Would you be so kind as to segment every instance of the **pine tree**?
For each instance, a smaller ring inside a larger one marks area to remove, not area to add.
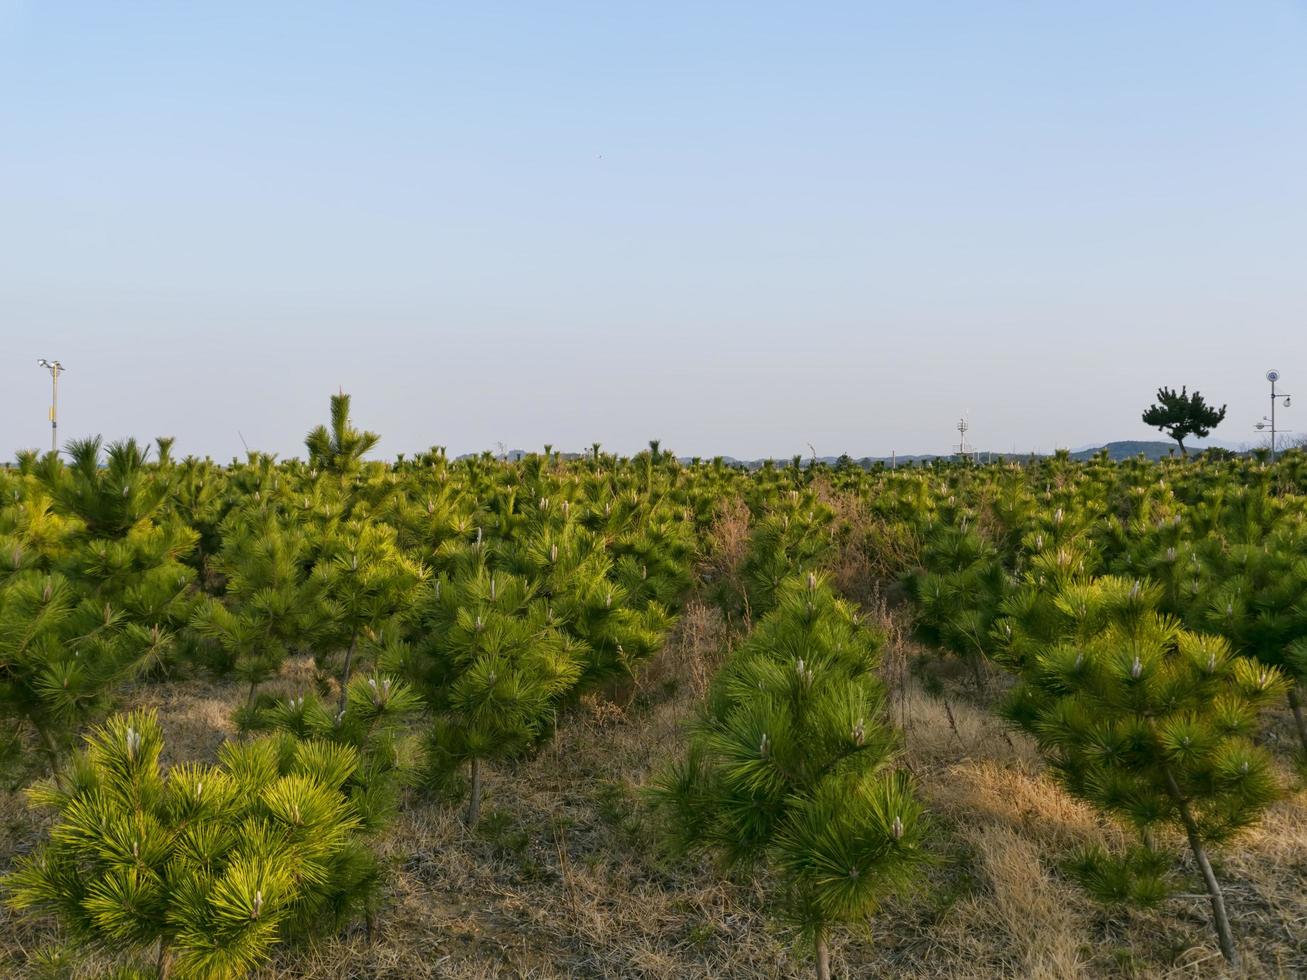
[[[1142,421],[1163,431],[1176,441],[1183,455],[1188,455],[1183,441],[1190,436],[1204,438],[1225,418],[1226,406],[1217,409],[1207,405],[1202,395],[1197,391],[1191,396],[1187,394],[1187,388],[1182,387],[1180,392],[1163,387],[1158,389],[1157,402],[1143,412]]]
[[[0,588],[12,575],[29,570],[48,572],[65,562],[73,544],[73,538],[79,528],[78,522],[55,513],[53,500],[33,478],[13,476],[0,470]]]
[[[350,396],[341,392],[332,396],[330,402],[331,428],[319,425],[310,432],[305,440],[310,466],[338,475],[353,473],[360,467],[363,456],[378,444],[380,436],[374,433],[353,428],[349,419]]]
[[[171,497],[169,508],[179,519],[196,532],[198,537],[196,549],[189,562],[207,588],[209,584],[206,566],[208,557],[217,553],[222,543],[220,525],[228,509],[227,494],[230,482],[230,472],[207,461],[188,457],[175,467],[169,478]]]
[[[1298,688],[1307,677],[1307,521],[1284,522],[1255,543],[1226,545],[1218,550],[1208,550],[1202,601],[1192,616],[1202,627],[1225,637],[1236,651],[1280,670],[1288,682],[1287,696],[1303,751],[1307,753],[1307,720],[1304,716]]]
[[[1157,610],[1161,589],[1118,578],[1105,578],[1067,589],[1056,601],[1079,628],[1029,657],[1005,713],[1036,739],[1054,777],[1074,795],[1135,827],[1150,850],[1155,827],[1177,827],[1185,834],[1211,900],[1214,922],[1222,953],[1234,965],[1238,957],[1219,882],[1208,858],[1209,847],[1224,843],[1257,820],[1278,792],[1269,754],[1255,744],[1258,712],[1284,693],[1287,684],[1275,669],[1233,655],[1223,638],[1188,632]]]
[[[908,589],[918,608],[917,634],[928,645],[956,656],[970,666],[977,689],[984,687],[982,666],[990,650],[992,629],[1008,585],[1008,578],[997,551],[970,523],[964,521],[960,526],[938,525],[928,534],[921,552],[922,568],[908,577]]]
[[[385,628],[399,616],[410,611],[419,598],[428,573],[422,565],[410,559],[398,548],[394,529],[384,524],[351,521],[325,532],[316,543],[318,557],[312,573],[313,586],[321,597],[322,633],[329,653],[344,648],[345,656],[340,676],[339,713],[346,709],[351,673],[360,640],[377,643]]]
[[[581,644],[586,658],[579,687],[589,689],[631,678],[642,663],[660,648],[673,617],[658,596],[677,596],[681,577],[675,569],[676,555],[655,554],[656,544],[645,539],[640,531],[622,536],[619,526],[642,527],[641,519],[631,514],[629,522],[618,515],[628,506],[639,506],[628,497],[624,502],[607,501],[591,518],[597,524],[617,523],[599,534],[582,525],[569,499],[539,498],[511,541],[500,544],[489,556],[491,561],[531,580],[564,631]],[[651,582],[648,564],[638,565],[631,552],[636,548],[645,548],[655,569]],[[615,562],[613,552],[623,552]]]
[[[781,583],[797,572],[818,568],[833,550],[832,537],[833,514],[829,507],[816,499],[814,493],[795,491],[788,492],[778,505],[765,512],[756,522],[750,538],[749,549],[741,571],[746,593],[740,599],[747,618],[762,618],[776,605]]]
[[[481,567],[452,579],[442,575],[417,618],[418,642],[391,652],[384,660],[413,679],[434,710],[429,750],[433,776],[441,779],[466,763],[471,777],[466,822],[474,826],[479,819],[482,790],[482,762],[521,755],[552,730],[554,715],[562,698],[574,688],[582,675],[583,647],[568,636],[526,579]]]
[[[247,706],[253,709],[258,685],[277,674],[289,653],[312,636],[317,624],[320,580],[309,577],[307,536],[302,530],[264,510],[251,513],[237,512],[224,524],[223,547],[212,565],[225,581],[224,600],[210,599],[198,605],[191,624],[198,635],[213,642],[221,652],[220,672],[231,671],[248,686]]]
[[[417,739],[410,731],[410,724],[423,708],[422,700],[405,682],[382,674],[354,676],[350,683],[345,713],[338,716],[313,692],[278,700],[242,718],[244,730],[284,732],[302,740],[314,739],[350,746],[357,752],[359,763],[344,787],[359,815],[364,829],[370,832],[381,830],[397,809],[400,791],[417,779],[419,768]]]
[[[22,743],[28,734],[36,735],[49,763],[54,763],[72,742],[79,728],[108,708],[113,688],[139,668],[141,647],[124,627],[121,614],[94,599],[86,598],[63,575],[32,570],[15,573],[0,588],[0,756],[12,767],[22,762]]]
[[[837,599],[826,582],[811,574],[786,581],[777,592],[777,603],[716,677],[702,717],[693,728],[687,757],[661,776],[653,789],[654,802],[669,816],[674,845],[683,850],[714,852],[726,865],[766,863],[779,878],[778,911],[816,950],[818,978],[830,978],[828,938],[832,927],[864,923],[883,896],[907,886],[924,860],[922,811],[907,775],[892,768],[896,736],[885,718],[883,689],[876,673],[882,639],[859,623],[851,607]]]
[[[123,538],[134,528],[151,521],[158,515],[169,494],[168,482],[146,465],[147,450],[131,439],[110,444],[102,459],[102,440],[95,438],[70,441],[66,450],[71,462],[66,467],[53,455],[41,463],[40,475],[65,513],[74,515],[84,522],[88,536],[94,538]]]
[[[359,817],[341,789],[355,771],[358,756],[349,746],[285,738],[225,744],[218,766],[178,765],[164,772],[158,762],[164,739],[152,712],[117,716],[87,738],[86,748],[56,778],[29,791],[33,804],[54,811],[57,820],[48,840],[4,880],[9,904],[17,909],[56,915],[72,941],[105,949],[130,967],[152,958],[155,976],[220,980],[245,976],[267,959],[274,946],[296,934],[332,930],[369,905],[379,875],[375,859],[358,838]]]
[[[196,595],[194,570],[183,562],[196,546],[197,534],[180,521],[165,514],[164,505],[170,493],[167,474],[146,465],[146,452],[133,439],[110,444],[101,467],[101,441],[96,438],[70,442],[68,450],[72,463],[65,467],[53,454],[42,461],[37,473],[54,498],[57,512],[81,523],[66,555],[55,567],[82,592],[120,615],[127,635],[137,644],[143,667],[166,666],[177,653],[181,631],[189,621]]]

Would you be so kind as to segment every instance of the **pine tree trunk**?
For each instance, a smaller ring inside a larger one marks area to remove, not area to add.
[[[1288,691],[1288,701],[1293,714],[1297,730],[1303,749],[1307,752],[1307,722],[1304,718],[1303,708],[1298,693],[1298,686],[1296,682]]]
[[[978,653],[974,653],[966,658],[970,661],[973,677],[978,693],[983,694],[987,693],[986,688],[985,679],[982,670],[982,655]]]
[[[1172,773],[1169,768],[1164,768],[1169,793],[1177,808],[1192,851],[1201,871],[1211,901],[1214,921],[1222,954],[1231,966],[1237,968],[1239,964],[1239,955],[1235,944],[1226,910],[1222,890],[1209,861],[1195,821]]]
[[[37,724],[35,726],[44,751],[45,751],[52,766],[56,765],[59,760],[59,755],[57,747],[50,732],[43,725]]]
[[[247,699],[247,707],[252,709],[254,707],[257,688],[258,684],[257,681],[252,681],[249,688]]]
[[[479,819],[481,796],[481,782],[480,759],[474,756],[471,761],[471,783],[469,800],[465,820],[467,827],[475,827]]]
[[[337,721],[342,717],[347,707],[348,691],[352,660],[356,647],[358,636],[357,631],[352,637],[343,666],[340,695],[339,699]]]
[[[830,980],[829,951],[825,927],[818,929],[815,938],[816,964],[818,980]]]
[[[156,964],[156,971],[158,980],[168,980],[171,974],[172,964],[172,952],[169,946],[161,938],[159,942],[159,951]]]

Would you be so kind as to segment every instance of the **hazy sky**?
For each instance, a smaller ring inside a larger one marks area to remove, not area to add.
[[[178,450],[225,459],[249,446],[294,455],[339,386],[354,394],[355,422],[380,432],[385,455],[443,444],[458,452],[505,446],[638,450],[653,436],[682,454],[775,455],[946,451],[964,411],[980,448],[1024,450],[1157,435],[1138,420],[1158,384],[1195,386],[1231,410],[1217,438],[1243,442],[1268,406],[1263,373],[1275,366],[1304,400],[1281,417],[1307,431],[1307,2],[709,2],[216,3],[0,2],[0,453],[48,443],[48,378],[34,359],[61,358],[61,435],[178,436]]]

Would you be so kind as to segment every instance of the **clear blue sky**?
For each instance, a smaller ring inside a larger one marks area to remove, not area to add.
[[[177,435],[179,451],[229,458],[242,444],[293,455],[338,386],[354,394],[356,422],[382,432],[381,451],[589,445],[632,452],[653,436],[686,455],[874,454],[947,450],[958,414],[969,412],[977,446],[1023,450],[1156,435],[1137,418],[1159,384],[1194,385],[1231,410],[1217,437],[1241,443],[1267,407],[1263,372],[1276,366],[1304,400],[1283,417],[1307,431],[1307,2],[1245,2],[456,3],[0,2],[0,453],[47,442],[48,379],[34,358],[60,357],[62,434]]]

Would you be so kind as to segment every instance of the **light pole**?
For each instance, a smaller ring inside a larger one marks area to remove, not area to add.
[[[1257,423],[1255,427],[1259,431],[1267,428],[1269,422],[1271,460],[1274,461],[1276,452],[1276,440],[1277,430],[1275,417],[1278,400],[1282,399],[1286,408],[1291,406],[1291,395],[1276,392],[1276,384],[1280,377],[1278,371],[1271,370],[1266,373],[1266,378],[1270,383],[1271,413],[1269,417],[1264,417],[1262,422]]]
[[[38,361],[38,365],[49,370],[52,378],[52,401],[49,413],[49,417],[52,428],[52,434],[51,451],[57,453],[57,387],[59,374],[66,370],[58,360],[51,361],[41,357]]]

